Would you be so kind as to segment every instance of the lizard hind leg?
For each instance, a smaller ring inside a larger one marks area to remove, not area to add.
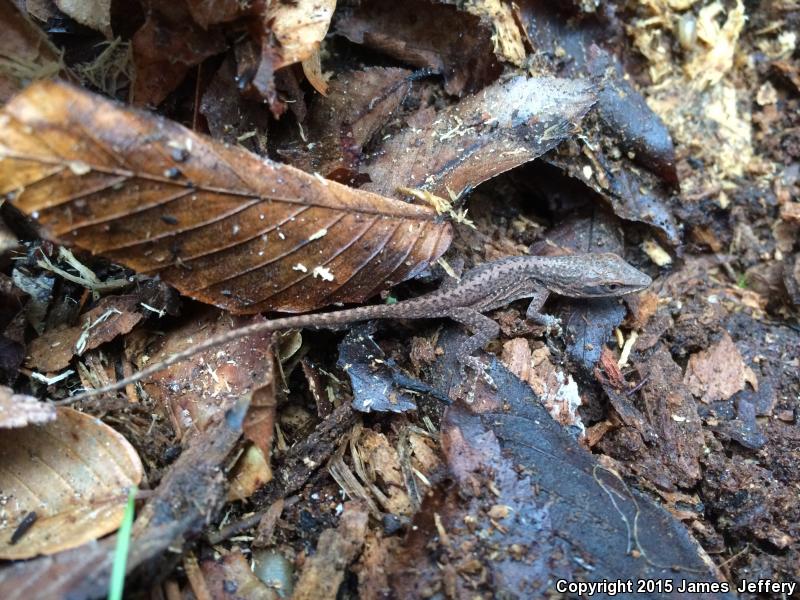
[[[458,349],[457,358],[462,367],[470,367],[476,374],[476,378],[482,375],[493,388],[494,383],[486,370],[485,365],[473,354],[491,340],[496,338],[500,329],[496,322],[475,310],[467,307],[458,307],[449,312],[448,316],[455,321],[465,326],[471,331],[472,335],[464,341]],[[475,381],[471,387],[474,394]]]

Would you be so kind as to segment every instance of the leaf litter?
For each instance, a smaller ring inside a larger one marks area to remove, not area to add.
[[[231,580],[262,598],[299,586],[299,595],[421,596],[543,592],[557,576],[590,582],[627,576],[737,584],[757,572],[781,582],[796,582],[797,544],[797,330],[797,113],[796,8],[787,3],[754,7],[736,3],[569,3],[555,8],[531,2],[297,3],[182,2],[144,7],[114,0],[108,27],[60,32],[54,53],[37,25],[60,10],[28,6],[33,22],[14,26],[13,72],[7,97],[48,70],[35,66],[41,47],[62,72],[88,89],[159,110],[156,118],[57,82],[30,87],[3,108],[0,185],[6,196],[0,215],[12,239],[1,257],[0,376],[10,389],[9,420],[22,433],[55,413],[52,403],[32,402],[30,395],[68,400],[72,390],[109,384],[176,350],[256,318],[229,314],[309,310],[378,298],[388,304],[435,288],[475,264],[507,255],[614,251],[655,277],[652,288],[621,303],[554,300],[546,307],[566,323],[563,339],[525,321],[524,307],[513,304],[495,314],[504,336],[489,346],[520,379],[490,363],[498,393],[477,380],[473,404],[442,405],[448,387],[466,385],[447,363],[456,327],[391,321],[355,343],[340,343],[342,332],[288,332],[278,353],[269,335],[211,351],[114,396],[79,403],[134,443],[146,470],[131,547],[131,569],[167,555],[163,585],[144,573],[128,583],[139,591],[231,595]],[[70,551],[5,565],[0,574],[2,597],[105,595],[115,540],[110,536]],[[17,545],[33,539],[43,515],[32,509],[15,517]],[[398,408],[398,393],[411,400],[399,412],[361,414],[364,405]],[[377,216],[372,236],[358,232]],[[130,302],[146,288],[159,292]],[[200,307],[190,297],[224,308]]]
[[[0,484],[3,491],[3,526],[0,531],[0,556],[7,560],[33,557],[42,554],[52,554],[73,548],[115,530],[121,523],[127,499],[128,488],[139,484],[143,475],[143,466],[134,448],[117,432],[93,417],[65,407],[56,408],[56,419],[46,423],[36,423],[4,432],[0,452],[4,475]]]

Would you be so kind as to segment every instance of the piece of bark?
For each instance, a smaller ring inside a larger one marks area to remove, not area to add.
[[[359,506],[349,502],[345,507],[337,528],[323,531],[318,540],[315,554],[306,560],[304,568],[294,589],[293,600],[316,600],[320,598],[334,598],[345,576],[345,569],[360,553],[367,530],[368,512]]]
[[[0,429],[25,427],[31,424],[41,424],[56,420],[56,411],[55,406],[41,401],[34,397],[22,394],[14,394],[12,388],[0,385]]]

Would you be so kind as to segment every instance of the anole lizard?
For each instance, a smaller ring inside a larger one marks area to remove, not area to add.
[[[458,280],[451,280],[434,292],[393,304],[370,305],[322,313],[312,313],[279,318],[238,328],[210,338],[191,348],[179,352],[113,384],[72,396],[63,402],[74,402],[92,396],[117,390],[203,351],[255,333],[296,328],[334,327],[375,319],[395,319],[450,318],[466,326],[473,333],[459,348],[458,357],[461,363],[480,371],[483,367],[473,353],[499,334],[499,326],[484,313],[521,299],[531,299],[526,315],[527,319],[550,328],[558,327],[558,319],[540,312],[550,292],[573,298],[617,297],[644,289],[651,284],[651,279],[614,253],[576,255],[509,257],[486,263],[467,272]]]

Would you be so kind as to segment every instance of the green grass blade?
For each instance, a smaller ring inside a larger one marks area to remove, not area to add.
[[[132,528],[135,512],[135,498],[138,490],[137,486],[132,486],[129,491],[127,504],[123,519],[119,529],[109,588],[108,600],[121,600],[124,587],[127,560],[129,549]]]

